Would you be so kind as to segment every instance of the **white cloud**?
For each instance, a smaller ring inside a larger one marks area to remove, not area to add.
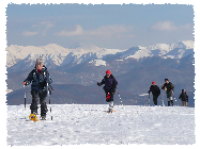
[[[84,32],[81,26],[79,25],[77,25],[75,30],[70,31],[66,31],[64,30],[60,32],[56,33],[56,35],[61,36],[72,36],[83,35],[84,33]]]
[[[158,22],[151,27],[151,29],[155,30],[164,31],[172,31],[179,30],[190,29],[191,27],[191,25],[189,24],[177,26],[172,22],[170,21],[165,21],[163,22]]]
[[[154,30],[176,30],[177,28],[173,23],[169,21],[164,21],[166,22],[159,22],[153,25],[152,28]]]
[[[40,28],[38,29],[41,30],[42,35],[46,35],[47,31],[51,28],[55,26],[50,22],[48,21],[44,21],[42,22],[41,22],[37,24],[32,25],[32,27],[36,28]]]
[[[111,25],[109,26],[103,26],[95,30],[88,31],[88,34],[92,35],[96,35],[99,36],[97,35],[104,36],[111,36],[119,33],[123,33],[128,31],[129,30],[125,27],[121,25]]]
[[[38,32],[36,32],[24,31],[22,34],[22,35],[27,36],[32,36],[38,34]]]
[[[79,25],[77,25],[75,30],[67,31],[64,30],[57,33],[56,34],[56,35],[61,36],[83,36],[81,35],[86,36],[94,36],[109,37],[114,36],[120,38],[122,38],[122,34],[124,33],[128,33],[132,28],[133,27],[126,27],[122,25],[113,25],[103,26],[93,30],[83,30],[83,28]],[[133,36],[132,33],[131,36]]]

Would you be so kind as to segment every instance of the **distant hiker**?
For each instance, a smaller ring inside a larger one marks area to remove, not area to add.
[[[186,89],[182,89],[182,93],[180,94],[179,99],[183,100],[182,101],[182,106],[187,106],[188,98],[188,96],[185,90]]]
[[[173,95],[174,86],[171,82],[170,83],[168,79],[165,79],[165,83],[166,84],[162,85],[162,89],[165,90],[166,88],[166,93],[168,100],[168,106],[170,106],[170,101],[172,106],[174,105],[173,100],[172,93]]]
[[[111,73],[110,70],[107,70],[106,72],[106,76],[104,78],[100,83],[98,82],[97,81],[97,85],[100,86],[104,84],[106,85],[103,88],[106,94],[106,100],[109,104],[109,111],[108,111],[109,113],[114,111],[113,109],[114,105],[113,101],[114,101],[113,97],[117,86],[118,84],[117,80],[115,78]]]
[[[44,118],[46,117],[46,114],[48,110],[47,108],[46,101],[45,102],[47,95],[47,87],[46,89],[47,81],[49,85],[50,84],[52,83],[52,79],[50,77],[49,72],[48,72],[46,67],[43,65],[43,61],[41,57],[40,57],[36,59],[35,66],[33,70],[29,73],[28,77],[24,80],[23,85],[27,85],[31,83],[32,83],[31,88],[32,102],[30,107],[31,111],[31,114],[37,114],[37,112],[38,106],[37,108],[38,97],[40,98],[41,110],[41,117]]]
[[[149,91],[148,90],[149,95],[151,91],[152,92],[154,105],[157,105],[157,99],[160,94],[160,89],[156,84],[155,86],[155,82],[152,82],[152,86],[151,84]]]

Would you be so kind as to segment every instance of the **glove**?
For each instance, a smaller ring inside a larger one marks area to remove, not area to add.
[[[99,87],[101,85],[98,81],[97,84]]]
[[[29,84],[27,82],[23,82],[23,85],[27,86]]]

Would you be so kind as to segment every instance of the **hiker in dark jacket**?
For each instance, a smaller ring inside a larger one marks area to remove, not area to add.
[[[106,100],[109,104],[109,112],[110,112],[114,111],[112,109],[114,105],[113,100],[114,100],[113,98],[116,88],[118,84],[117,80],[115,78],[111,73],[110,70],[107,70],[106,72],[106,76],[104,78],[100,83],[98,82],[97,81],[97,85],[100,86],[104,84],[106,85],[103,87],[103,88],[106,94]]]
[[[182,89],[182,93],[180,94],[179,99],[183,100],[182,101],[182,106],[187,106],[188,98],[188,96],[185,90],[186,89]]]
[[[42,58],[41,57],[37,58],[37,59],[35,63],[35,67],[29,74],[27,78],[23,81],[23,85],[29,85],[31,82],[31,88],[32,102],[30,107],[31,111],[31,114],[37,114],[37,112],[38,106],[37,108],[38,97],[40,98],[41,110],[41,117],[44,117],[45,119],[46,115],[47,111],[48,111],[45,99],[46,99],[47,95],[47,87],[46,89],[47,81],[49,85],[50,84],[52,83],[52,79],[50,77],[49,72],[48,72],[46,67],[43,64]]]
[[[157,105],[157,99],[160,94],[160,89],[156,84],[155,86],[155,82],[152,82],[152,86],[151,84],[149,91],[148,90],[149,95],[151,91],[152,92],[154,105]]]
[[[162,84],[162,89],[165,90],[166,88],[166,92],[168,101],[168,106],[170,106],[170,101],[173,107],[174,104],[173,101],[172,93],[173,95],[174,86],[171,82],[170,83],[168,79],[165,79],[165,83],[166,82],[163,86]]]

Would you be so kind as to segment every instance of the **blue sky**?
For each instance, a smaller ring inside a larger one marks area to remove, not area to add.
[[[16,4],[9,4],[6,10],[7,20],[7,43],[9,47],[12,44],[24,46],[42,46],[53,43],[67,48],[76,43],[90,43],[99,47],[112,48],[118,48],[122,49],[129,48],[133,46],[147,46],[159,43],[166,43],[168,44],[182,40],[194,40],[193,29],[194,31],[194,11],[192,5],[173,4],[148,4],[150,5],[132,4],[121,5],[113,4],[107,5],[63,4],[50,4],[52,5],[36,4],[31,5],[25,4],[18,5]]]

